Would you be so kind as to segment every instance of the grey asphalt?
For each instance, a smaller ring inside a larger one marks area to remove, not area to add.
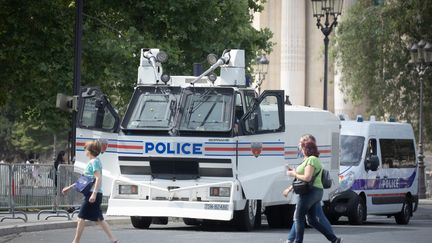
[[[20,219],[5,219],[5,217],[10,217],[12,214],[5,214],[0,212],[0,220],[4,219],[0,224],[0,236],[3,236],[11,234],[16,234],[26,232],[34,232],[39,231],[61,229],[72,228],[76,228],[76,215],[69,220],[68,218],[64,217],[52,217],[46,218],[49,216],[55,216],[56,214],[45,213],[40,215],[38,220],[38,213],[31,212],[26,214],[28,218],[27,223]],[[116,225],[130,224],[130,220],[129,217],[121,217],[105,216],[106,221],[111,225],[115,226]],[[415,214],[415,218],[420,219],[424,219],[428,220],[432,219],[432,215],[426,214]],[[420,199],[420,205],[432,205],[432,199]],[[94,224],[93,222],[88,222],[87,225],[90,226]],[[22,214],[17,214],[16,217],[22,217]]]

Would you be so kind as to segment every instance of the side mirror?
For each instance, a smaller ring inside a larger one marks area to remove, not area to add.
[[[377,171],[377,170],[379,166],[379,160],[378,156],[374,155],[371,155],[370,157],[366,159],[366,170]]]

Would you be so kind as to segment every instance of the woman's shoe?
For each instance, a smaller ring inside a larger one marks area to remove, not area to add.
[[[113,240],[115,241],[110,241],[110,243],[118,243],[118,240]]]

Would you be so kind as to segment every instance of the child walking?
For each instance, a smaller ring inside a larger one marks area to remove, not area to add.
[[[85,197],[80,209],[78,217],[77,226],[75,236],[72,243],[78,243],[80,239],[85,226],[85,220],[95,221],[101,226],[103,230],[107,235],[111,243],[117,243],[117,239],[114,237],[108,224],[104,219],[102,213],[100,206],[102,202],[102,165],[100,160],[97,156],[101,153],[101,143],[95,139],[94,141],[90,141],[85,144],[85,155],[90,159],[84,171],[84,175],[91,177],[95,180],[93,187],[88,194],[84,195]],[[73,188],[75,184],[63,188],[62,193],[65,194],[71,189]]]

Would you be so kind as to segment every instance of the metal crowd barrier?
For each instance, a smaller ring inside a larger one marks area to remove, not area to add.
[[[56,196],[54,202],[54,206],[52,211],[46,210],[42,210],[38,215],[38,220],[40,215],[45,213],[54,214],[45,218],[46,219],[53,217],[62,217],[62,213],[66,215],[69,220],[71,219],[70,213],[72,213],[72,217],[78,212],[77,210],[69,211],[59,209],[62,208],[77,209],[81,203],[83,197],[82,194],[72,189],[65,195],[61,192],[63,188],[72,184],[79,178],[80,174],[74,172],[74,168],[73,165],[59,165],[56,176],[57,179],[56,184],[57,184],[56,191]]]
[[[2,222],[6,219],[20,219],[27,223],[28,218],[25,212],[15,210],[16,206],[15,204],[14,197],[16,195],[15,184],[15,180],[13,176],[14,167],[10,164],[0,164],[0,219],[1,218],[0,222]],[[1,216],[2,215],[11,215],[9,216]],[[22,215],[23,217],[17,216]]]
[[[72,189],[64,196],[61,189],[74,183],[81,175],[75,172],[73,165],[59,165],[57,172],[53,165],[33,164],[1,164],[0,166],[0,216],[1,222],[6,219],[21,219],[27,222],[27,214],[22,211],[18,211],[15,209],[26,210],[39,210],[37,218],[39,221],[41,214],[51,214],[44,219],[55,217],[65,217],[70,220],[78,211],[83,199],[82,194]],[[107,206],[108,197],[103,198],[102,206]],[[68,210],[64,210],[65,208],[70,209],[77,209],[72,212]],[[6,214],[12,216],[1,216]]]
[[[56,195],[54,201],[54,205],[52,210],[43,210],[39,212],[38,217],[42,214],[48,213],[49,214],[55,214],[44,218],[47,219],[53,217],[66,217],[69,219],[73,218],[75,214],[79,213],[79,208],[82,202],[83,198],[82,194],[72,189],[64,195],[62,192],[63,188],[72,184],[80,177],[79,173],[74,172],[74,165],[65,165],[61,164],[58,168],[57,173],[57,182]],[[107,206],[108,197],[104,197],[102,202],[102,206]],[[71,211],[62,210],[59,208],[65,208],[74,209],[71,213]],[[64,216],[60,214],[66,214]]]

